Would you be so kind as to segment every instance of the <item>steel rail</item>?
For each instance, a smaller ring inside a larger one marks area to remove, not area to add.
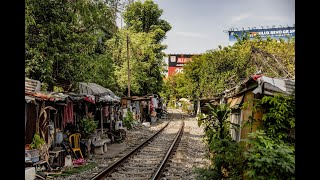
[[[138,151],[141,148],[145,145],[151,140],[157,136],[161,131],[165,129],[173,118],[170,118],[166,125],[153,135],[138,146],[133,149],[133,150],[129,152],[125,155],[119,159],[103,170],[97,174],[93,177],[92,176],[91,180],[100,180],[106,177],[116,168],[119,166],[132,155]]]
[[[165,166],[169,158],[172,154],[174,151],[174,147],[179,144],[181,137],[183,133],[184,127],[184,121],[182,121],[182,125],[173,142],[167,152],[160,165],[157,169],[155,173],[154,174],[151,179],[154,180],[158,180],[160,179]]]

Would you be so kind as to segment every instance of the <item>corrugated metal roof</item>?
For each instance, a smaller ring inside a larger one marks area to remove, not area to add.
[[[269,95],[275,93],[291,94],[294,92],[295,86],[295,81],[293,80],[288,79],[272,78],[264,76],[261,77],[257,79],[258,83],[258,87],[254,90],[253,89],[253,93],[257,94],[258,93],[266,93]]]
[[[252,90],[254,94],[263,94],[272,95],[275,93],[291,94],[294,92],[295,86],[295,81],[291,79],[273,78],[261,75],[253,75],[243,81],[238,85],[233,88],[226,90],[221,94],[223,94],[227,97],[232,97],[238,94],[240,94],[246,91]]]
[[[79,90],[81,94],[99,95],[104,95],[100,97],[98,101],[107,101],[120,102],[120,100],[121,98],[115,95],[112,91],[97,84],[93,83],[91,83],[79,82]]]

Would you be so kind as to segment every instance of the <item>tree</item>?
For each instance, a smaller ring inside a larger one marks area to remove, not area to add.
[[[58,1],[42,0],[44,1],[26,0],[26,36],[25,45],[26,49],[25,72],[28,77],[39,80],[49,85],[51,91],[58,80],[67,80],[73,82],[84,81],[95,82],[97,76],[102,79],[108,79],[106,82],[109,82],[109,77],[110,72],[100,71],[103,63],[110,58],[105,49],[104,41],[112,37],[116,29],[114,18],[112,12],[105,2],[101,0],[93,1],[80,0],[78,1],[67,1],[69,0]],[[112,69],[112,66],[103,66],[103,68]]]
[[[125,29],[120,30],[113,38],[108,41],[108,46],[111,51],[116,67],[116,74],[118,83],[123,93],[126,89],[128,72],[127,74],[127,37],[128,35],[130,68],[131,76],[131,92],[137,95],[156,94],[163,89],[163,74],[162,76],[163,59],[165,55],[162,51],[167,47],[161,44],[161,42],[165,37],[166,32],[172,29],[168,22],[160,19],[163,10],[159,9],[158,5],[151,1],[148,0],[143,3],[140,1],[128,4],[123,15],[126,26]]]
[[[155,33],[155,37],[154,37],[157,43],[164,39],[166,32],[168,32],[171,28],[170,24],[166,21],[161,19],[160,18],[163,12],[163,10],[159,8],[157,4],[156,4],[151,0],[146,0],[143,4],[140,0],[136,2],[129,4],[126,10],[123,15],[125,23],[127,28],[136,32],[147,32],[145,33],[153,32]]]

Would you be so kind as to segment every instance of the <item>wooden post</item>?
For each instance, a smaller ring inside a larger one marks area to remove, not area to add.
[[[100,105],[101,119],[101,134],[103,134],[103,117],[102,112],[103,114],[102,108],[102,104]]]
[[[87,119],[88,117],[88,107],[86,103],[85,104],[85,115]]]
[[[130,99],[130,83],[131,85],[130,78],[130,71],[129,56],[129,41],[128,32],[127,35],[127,61],[128,71],[127,69],[128,73],[128,91],[127,95]]]

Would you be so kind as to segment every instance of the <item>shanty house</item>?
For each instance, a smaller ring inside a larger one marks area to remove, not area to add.
[[[232,123],[238,124],[240,128],[236,129],[231,127],[231,135],[234,140],[239,141],[246,138],[249,132],[256,130],[259,125],[261,125],[261,120],[263,115],[261,111],[253,112],[253,108],[256,103],[254,99],[260,99],[264,96],[272,96],[278,93],[286,95],[292,95],[294,92],[295,81],[289,79],[271,78],[266,76],[260,75],[255,75],[250,77],[238,86],[229,90],[223,92],[222,102],[229,103],[232,110],[230,117],[231,124]],[[251,118],[258,120],[253,123],[253,127],[245,126],[243,125]]]

